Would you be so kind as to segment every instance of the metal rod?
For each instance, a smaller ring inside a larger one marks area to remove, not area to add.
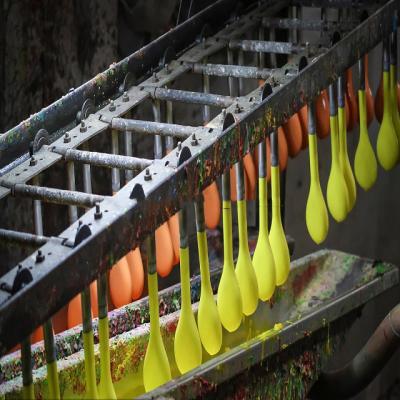
[[[206,94],[210,93],[210,79],[209,75],[205,74],[202,75],[202,80],[203,92]],[[211,118],[210,107],[211,106],[205,105],[204,104],[203,111],[203,121],[205,124],[209,122]],[[207,57],[205,57],[202,61],[204,62],[202,63],[207,63]]]
[[[0,229],[0,242],[20,244],[23,245],[27,245],[36,247],[37,246],[41,246],[46,243],[51,239],[41,235],[37,235],[29,233],[10,230],[4,229]]]
[[[357,25],[358,21],[342,21],[339,25],[339,23],[335,21],[317,20],[303,20],[299,18],[280,18],[262,17],[262,26],[266,28],[290,29],[294,29],[312,31],[332,31],[340,29],[343,30],[349,30]]]
[[[273,73],[275,69],[261,69],[257,67],[241,66],[234,65],[216,64],[208,64],[192,63],[192,73],[198,73],[212,76],[227,77],[231,77],[251,79],[266,79],[270,77]]]
[[[203,127],[183,126],[185,125],[171,124],[158,122],[137,120],[118,118],[113,118],[111,124],[112,128],[119,131],[132,131],[138,133],[149,134],[163,136],[170,136],[182,139],[185,139],[191,136],[192,133],[205,133],[208,129]]]
[[[305,50],[307,46],[297,45],[290,42],[264,41],[254,40],[231,40],[229,43],[229,49],[239,49],[243,51],[250,52],[259,52],[281,54],[297,54]]]
[[[90,163],[85,163],[83,166],[83,173],[84,191],[87,193],[92,193],[91,173],[91,168]],[[88,154],[89,152],[89,146],[87,142],[85,142],[83,146],[84,152],[85,150]],[[88,186],[85,186],[85,182],[86,184]],[[70,160],[72,161],[72,157]],[[77,161],[79,160],[74,160]]]
[[[153,160],[121,155],[79,150],[73,149],[68,149],[55,146],[51,148],[52,152],[62,155],[65,160],[85,163],[86,169],[89,168],[85,175],[89,173],[90,175],[90,165],[98,166],[117,169],[142,170],[152,164]],[[91,190],[86,192],[91,194]]]
[[[235,164],[236,182],[237,198],[238,202],[240,200],[244,200],[245,198],[245,194],[244,175],[244,171],[243,162],[241,159],[239,162]]]
[[[149,91],[153,99],[168,101],[181,102],[191,104],[195,104],[212,106],[217,107],[224,108],[228,107],[236,100],[228,96],[206,93],[188,91],[172,89],[148,87],[144,89]]]
[[[162,140],[160,135],[156,135],[155,137],[154,144],[154,153],[155,159],[161,159],[163,155]],[[153,108],[153,111],[154,119],[156,123],[160,123],[161,121],[161,108],[160,101],[158,100],[154,100],[152,104]]]
[[[336,93],[336,84],[334,83],[329,85],[329,100],[330,116],[336,116],[338,112],[337,110],[337,106],[336,99],[337,98]]]
[[[259,143],[258,148],[258,175],[260,178],[264,178],[267,176],[266,173],[266,144],[265,140],[263,140]]]
[[[68,161],[70,162],[67,162],[67,186],[70,192],[65,192],[65,197],[73,191],[74,191],[76,186],[75,179],[75,171],[74,164],[72,161]],[[75,202],[71,203],[60,203],[63,204],[69,204],[70,206],[68,207],[69,215],[69,219],[71,223],[77,220],[78,218],[77,208]],[[52,194],[57,200],[62,194],[61,190],[54,191],[52,190],[50,194],[49,192],[49,198]],[[42,197],[41,200],[45,200]],[[15,186],[14,189],[15,191]]]
[[[166,101],[167,122],[167,123],[172,124],[173,122],[173,105],[171,101]],[[165,140],[166,145],[166,149],[168,152],[172,150],[174,147],[174,138],[171,136],[167,136]]]
[[[71,190],[67,190],[44,187],[40,187],[24,184],[15,184],[4,181],[1,181],[0,184],[11,189],[12,191],[12,195],[17,197],[26,197],[51,203],[64,205],[68,205],[74,208],[74,210],[71,214],[71,220],[73,218],[77,219],[77,213],[76,206],[89,208],[94,206],[96,202],[101,202],[106,198],[105,196],[88,194]],[[75,179],[71,175],[68,180],[68,187],[75,187]]]
[[[120,189],[120,173],[119,168],[115,167],[113,168],[112,169],[111,175],[112,185],[112,192],[115,193]],[[119,138],[118,133],[116,130],[112,129],[111,133],[112,145],[112,154],[117,155],[119,152]]]
[[[228,74],[229,75],[219,75],[222,76],[228,76],[228,80],[229,92],[230,96],[235,96],[236,93],[235,90],[234,86],[235,82],[232,76]],[[227,51],[227,60],[228,66],[230,69],[233,65],[231,64],[234,64],[234,60],[233,59],[234,57],[232,49],[228,48]],[[211,64],[206,64],[209,65]]]
[[[126,156],[131,157],[133,156],[132,139],[132,132],[126,131],[124,134],[124,138],[125,154]],[[126,182],[130,181],[134,176],[133,171],[129,169],[125,170],[125,178]],[[125,116],[129,118],[132,112],[128,112]]]
[[[363,56],[359,59],[358,63],[359,77],[359,89],[361,90],[365,90],[365,71],[364,56]]]
[[[338,78],[337,84],[338,88],[338,107],[343,108],[345,107],[345,83],[346,79],[345,79],[344,75],[340,75]]]

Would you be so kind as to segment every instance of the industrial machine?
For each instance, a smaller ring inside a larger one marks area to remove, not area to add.
[[[375,183],[377,162],[386,170],[393,168],[399,159],[400,120],[396,101],[397,35],[398,1],[317,0],[241,2],[233,0],[219,0],[0,136],[0,202],[12,196],[32,207],[34,220],[25,230],[0,229],[0,241],[34,251],[10,270],[0,271],[0,395],[4,398],[241,398],[296,399],[351,395],[367,384],[385,362],[399,334],[400,318],[396,308],[380,328],[388,334],[388,343],[378,347],[387,350],[373,367],[365,366],[364,375],[352,385],[341,386],[341,374],[320,376],[324,367],[363,305],[399,283],[398,269],[390,264],[332,250],[321,250],[288,264],[295,244],[283,231],[285,189],[285,167],[301,150],[310,151],[310,188],[305,221],[313,241],[323,243],[329,229],[328,210],[334,222],[344,220],[355,202],[355,184],[367,189]],[[383,41],[383,112],[377,147],[368,138],[370,99],[365,55]],[[318,176],[318,140],[329,136],[332,143],[332,167],[326,196],[322,193]],[[54,203],[68,212],[68,223],[57,236],[46,235],[43,228],[45,203]],[[346,129],[360,124],[360,141],[353,169],[347,155]],[[201,109],[203,123],[179,124],[174,113],[175,106]],[[56,187],[43,186],[40,177],[65,164],[65,180]],[[157,276],[168,277],[174,265],[180,266],[180,282],[158,291]],[[55,315],[68,304],[68,329],[58,332],[54,325]],[[184,78],[197,75],[203,91],[186,91]],[[222,232],[223,252],[216,250],[206,232]],[[213,86],[218,79],[227,81],[227,94],[213,94]],[[321,17],[313,20],[301,17],[305,7],[317,9]],[[357,96],[348,70],[355,65],[358,71]],[[93,178],[103,182],[98,194],[92,186]],[[232,208],[237,210],[238,224],[232,226]],[[234,268],[232,243],[239,249]],[[32,332],[44,337],[32,345]],[[201,272],[190,277],[190,269]]]

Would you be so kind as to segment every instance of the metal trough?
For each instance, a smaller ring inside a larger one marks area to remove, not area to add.
[[[221,352],[212,359],[204,352],[202,366],[181,377],[174,362],[173,343],[176,326],[179,318],[180,288],[179,283],[160,292],[160,309],[162,334],[169,358],[174,379],[165,385],[148,394],[143,394],[142,375],[142,366],[149,334],[149,318],[147,297],[110,313],[110,343],[112,374],[118,398],[134,398],[149,399],[158,397],[178,399],[200,398],[245,398],[292,399],[303,398],[328,359],[340,343],[352,322],[359,314],[360,307],[381,293],[398,284],[399,278],[398,269],[392,265],[332,250],[322,250],[292,262],[290,276],[285,286],[277,290],[269,303],[260,302],[256,313],[243,321],[242,326],[234,333],[225,333]],[[56,336],[61,394],[64,399],[83,398],[85,392],[84,369],[81,329],[77,327]],[[22,384],[19,351],[2,358],[0,366],[1,379],[0,394],[7,399],[19,398]],[[35,394],[37,398],[47,398],[47,385],[43,343],[33,346]],[[195,311],[200,292],[200,281],[197,275],[192,280],[192,300]],[[211,273],[213,289],[217,290],[221,269],[216,267]],[[97,358],[97,373],[99,378],[99,362]]]

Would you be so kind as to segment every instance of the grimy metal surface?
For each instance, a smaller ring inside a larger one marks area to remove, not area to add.
[[[309,52],[307,47],[298,55],[290,56],[287,65],[272,71],[267,80],[273,88],[273,93],[264,99],[262,88],[240,97],[222,113],[195,134],[181,142],[179,147],[138,174],[111,198],[105,198],[99,206],[102,211],[92,209],[59,235],[61,242],[51,241],[43,245],[40,250],[43,256],[39,260],[34,253],[1,278],[1,282],[12,288],[16,276],[25,277],[26,281],[19,282],[18,291],[12,295],[0,290],[0,327],[8,327],[0,330],[0,355],[28,335],[98,276],[112,266],[115,260],[125,255],[131,248],[140,243],[171,215],[180,209],[184,201],[192,199],[227,169],[255,147],[275,127],[280,125],[303,105],[310,101],[390,32],[392,18],[399,5],[399,0],[391,0],[348,34],[335,45],[318,56]],[[213,37],[206,39],[183,54],[176,60],[171,60],[154,76],[141,83],[143,87],[151,86],[162,87],[177,79],[181,75],[191,71],[191,64],[200,62],[208,55],[227,48],[230,40],[238,38],[252,28],[258,27],[260,22],[259,15],[271,17],[287,3],[267,1],[254,11],[237,20]],[[148,92],[132,86],[127,92],[86,119],[86,130],[79,126],[69,131],[67,140],[61,137],[52,144],[58,147],[75,148],[92,136],[111,127],[114,118],[120,117],[136,105],[150,96]],[[28,160],[2,177],[7,181],[22,183],[41,171],[62,158],[60,154],[54,154],[44,147],[34,155],[38,163],[30,166]],[[221,129],[225,116],[232,114],[236,123],[225,129]],[[304,66],[308,60],[309,65],[299,72],[300,66]],[[9,188],[4,188],[2,196],[8,194]],[[164,49],[169,42],[163,38]]]

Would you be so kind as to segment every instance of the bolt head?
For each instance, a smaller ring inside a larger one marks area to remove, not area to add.
[[[68,132],[66,134],[65,132],[64,139],[64,143],[69,143],[71,140],[71,138]]]
[[[115,105],[114,100],[111,100],[109,106],[109,111],[114,111],[116,110],[116,106]]]
[[[145,173],[144,180],[147,181],[151,180],[152,178],[152,176],[151,176],[149,168],[146,168]]]
[[[129,97],[127,93],[127,92],[126,90],[123,94],[122,100],[123,102],[127,102],[129,101]]]
[[[37,163],[37,161],[35,157],[33,155],[30,160],[30,161],[29,165],[31,166],[35,166]]]
[[[36,257],[36,262],[39,263],[44,261],[45,260],[45,256],[42,252],[41,250],[38,250]]]
[[[80,129],[80,133],[81,131],[82,133],[87,131],[87,129],[86,125],[84,121],[81,121]]]

